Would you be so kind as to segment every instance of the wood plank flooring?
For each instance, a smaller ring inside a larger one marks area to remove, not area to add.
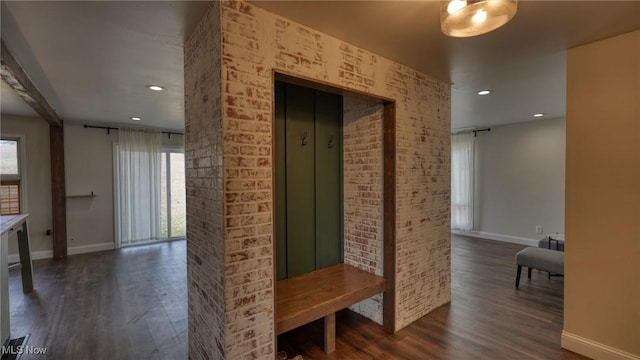
[[[378,359],[542,359],[546,360],[565,359],[587,359],[580,355],[561,349],[560,344],[563,316],[563,277],[553,277],[549,280],[546,273],[534,271],[530,282],[524,275],[519,290],[515,288],[515,254],[525,246],[452,235],[452,302],[439,308],[394,335],[386,334],[381,327],[362,317],[349,311],[339,313],[336,325],[336,351],[328,356],[322,352],[322,323],[318,321],[279,336],[279,350],[285,350],[288,356],[301,355],[306,359],[347,359],[351,360]]]
[[[42,260],[34,261],[34,293],[23,295],[19,273],[10,272],[11,337],[32,334],[27,345],[48,348],[47,356],[23,356],[22,359],[187,359],[187,302],[185,241],[176,241],[114,251],[71,256],[65,261]],[[336,324],[336,351],[328,356],[322,350],[323,339],[322,322],[315,322],[279,336],[279,350],[286,350],[290,357],[299,354],[306,359],[541,359],[585,359],[581,356],[560,349],[560,333],[562,328],[563,278],[553,277],[550,281],[545,273],[534,271],[531,282],[524,275],[519,290],[514,288],[515,271],[514,254],[524,246],[455,236],[452,240],[452,303],[438,309],[394,335],[386,334],[381,327],[351,312],[339,312]]]
[[[47,348],[47,356],[23,356],[21,359],[187,359],[187,311],[186,252],[185,241],[175,241],[112,251],[71,256],[66,261],[44,260],[34,261],[34,291],[28,295],[22,293],[19,273],[11,272],[9,281],[10,297],[11,337],[17,337],[32,333],[27,345]]]

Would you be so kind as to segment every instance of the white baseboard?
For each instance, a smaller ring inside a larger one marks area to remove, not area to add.
[[[67,252],[68,255],[74,255],[95,252],[111,250],[115,249],[115,244],[111,242],[107,243],[95,244],[89,245],[85,245],[72,247],[68,247]],[[46,250],[44,251],[36,251],[31,253],[32,260],[48,259],[53,258],[53,250]],[[18,254],[10,254],[8,257],[8,263],[16,263],[20,261]]]
[[[46,251],[41,251],[31,252],[31,259],[33,260],[48,259],[53,257],[53,251],[51,250],[44,250]],[[17,254],[9,254],[8,257],[8,262],[11,263],[15,263],[20,262],[19,255],[19,254],[15,253]]]
[[[115,245],[112,241],[107,243],[104,243],[88,245],[69,247],[67,251],[67,255],[72,255],[88,253],[95,252],[111,250],[115,249]]]
[[[592,340],[567,332],[563,330],[561,337],[561,346],[566,349],[591,358],[597,360],[640,360],[640,356],[632,354]]]
[[[452,230],[451,233],[459,235],[463,235],[477,237],[486,239],[506,242],[524,245],[531,246],[538,246],[539,239],[534,239],[492,233],[479,231],[472,231],[466,232],[462,231]]]

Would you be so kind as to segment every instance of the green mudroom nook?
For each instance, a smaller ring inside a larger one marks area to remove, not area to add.
[[[342,96],[292,84],[276,81],[275,86],[275,161],[276,248],[277,252],[276,264],[278,280],[284,279],[341,263],[343,259],[342,129],[343,100]]]

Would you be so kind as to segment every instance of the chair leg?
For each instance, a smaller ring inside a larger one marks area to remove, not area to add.
[[[518,265],[517,267],[516,284],[516,288],[520,287],[519,286],[520,278],[521,274],[522,266]]]
[[[529,267],[528,270],[528,279],[531,279],[532,272],[532,268]]]

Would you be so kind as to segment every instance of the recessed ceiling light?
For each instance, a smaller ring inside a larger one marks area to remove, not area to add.
[[[481,90],[480,92],[479,90],[477,94],[481,96],[487,95],[491,93],[493,91],[491,90]]]
[[[163,87],[158,85],[147,85],[146,87],[151,90],[156,91],[160,91],[167,90]]]
[[[131,117],[131,120],[135,121],[139,121],[142,119],[139,117]]]
[[[535,113],[537,114],[533,114],[533,117],[539,118],[537,117],[542,117],[545,115],[542,113]]]

